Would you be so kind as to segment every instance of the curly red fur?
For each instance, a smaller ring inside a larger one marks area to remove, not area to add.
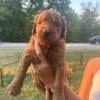
[[[19,64],[19,69],[16,74],[15,77],[9,86],[8,85],[9,94],[14,96],[20,93],[21,88],[29,65],[32,63],[33,67],[32,68],[32,78],[34,82],[38,88],[45,92],[45,86],[49,84],[49,88],[50,98],[49,96],[48,100],[66,100],[66,97],[68,97],[63,95],[66,95],[64,88],[65,87],[67,87],[63,84],[65,84],[64,79],[65,81],[64,70],[64,48],[65,40],[64,42],[65,32],[65,23],[63,19],[62,19],[60,15],[59,15],[55,12],[50,10],[46,10],[39,14],[35,17],[35,23],[32,31],[32,35],[30,41],[28,45],[25,49],[21,60]],[[49,80],[51,76],[51,75],[48,74],[48,69],[43,69],[41,65],[41,69],[38,67],[40,63],[40,62],[36,54],[34,44],[35,40],[34,40],[35,38],[39,41],[40,45],[40,46],[47,61],[52,72],[53,78],[54,80],[51,82],[50,81],[52,80]],[[40,71],[43,71],[43,77],[40,73]],[[53,84],[51,87],[49,83],[51,83]],[[44,76],[45,78],[45,83],[44,80]]]

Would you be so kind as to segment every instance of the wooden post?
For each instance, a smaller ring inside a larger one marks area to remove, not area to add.
[[[0,68],[0,76],[1,82],[1,86],[4,87],[3,80],[3,75],[2,68]]]
[[[83,52],[81,52],[80,57],[80,64],[83,65]]]

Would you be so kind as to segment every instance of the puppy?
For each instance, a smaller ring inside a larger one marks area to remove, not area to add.
[[[20,61],[18,70],[13,80],[10,84],[7,89],[9,94],[13,96],[14,96],[18,95],[21,91],[21,88],[23,84],[23,81],[26,75],[26,71],[27,71],[29,65],[31,64],[33,65],[32,70],[32,78],[35,85],[41,90],[46,93],[46,99],[49,100],[65,100],[66,98],[64,91],[64,83],[65,78],[64,73],[64,57],[65,39],[64,41],[66,29],[65,28],[65,22],[61,16],[54,11],[50,10],[46,10],[40,13],[41,14],[36,15],[31,38],[28,45],[25,49],[22,57]],[[41,65],[41,61],[38,57],[42,55],[38,53],[37,54],[35,49],[36,41],[37,41],[40,47],[45,58],[44,58],[46,63],[42,64]]]

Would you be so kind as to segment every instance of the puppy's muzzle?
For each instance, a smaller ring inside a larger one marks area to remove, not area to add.
[[[44,38],[47,39],[50,37],[51,32],[47,31],[45,31],[44,34]]]

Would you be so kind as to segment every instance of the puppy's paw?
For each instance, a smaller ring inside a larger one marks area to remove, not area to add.
[[[9,86],[8,84],[7,90],[7,94],[11,96],[16,96],[20,94],[21,90],[21,88],[20,88],[15,84],[10,84]]]

